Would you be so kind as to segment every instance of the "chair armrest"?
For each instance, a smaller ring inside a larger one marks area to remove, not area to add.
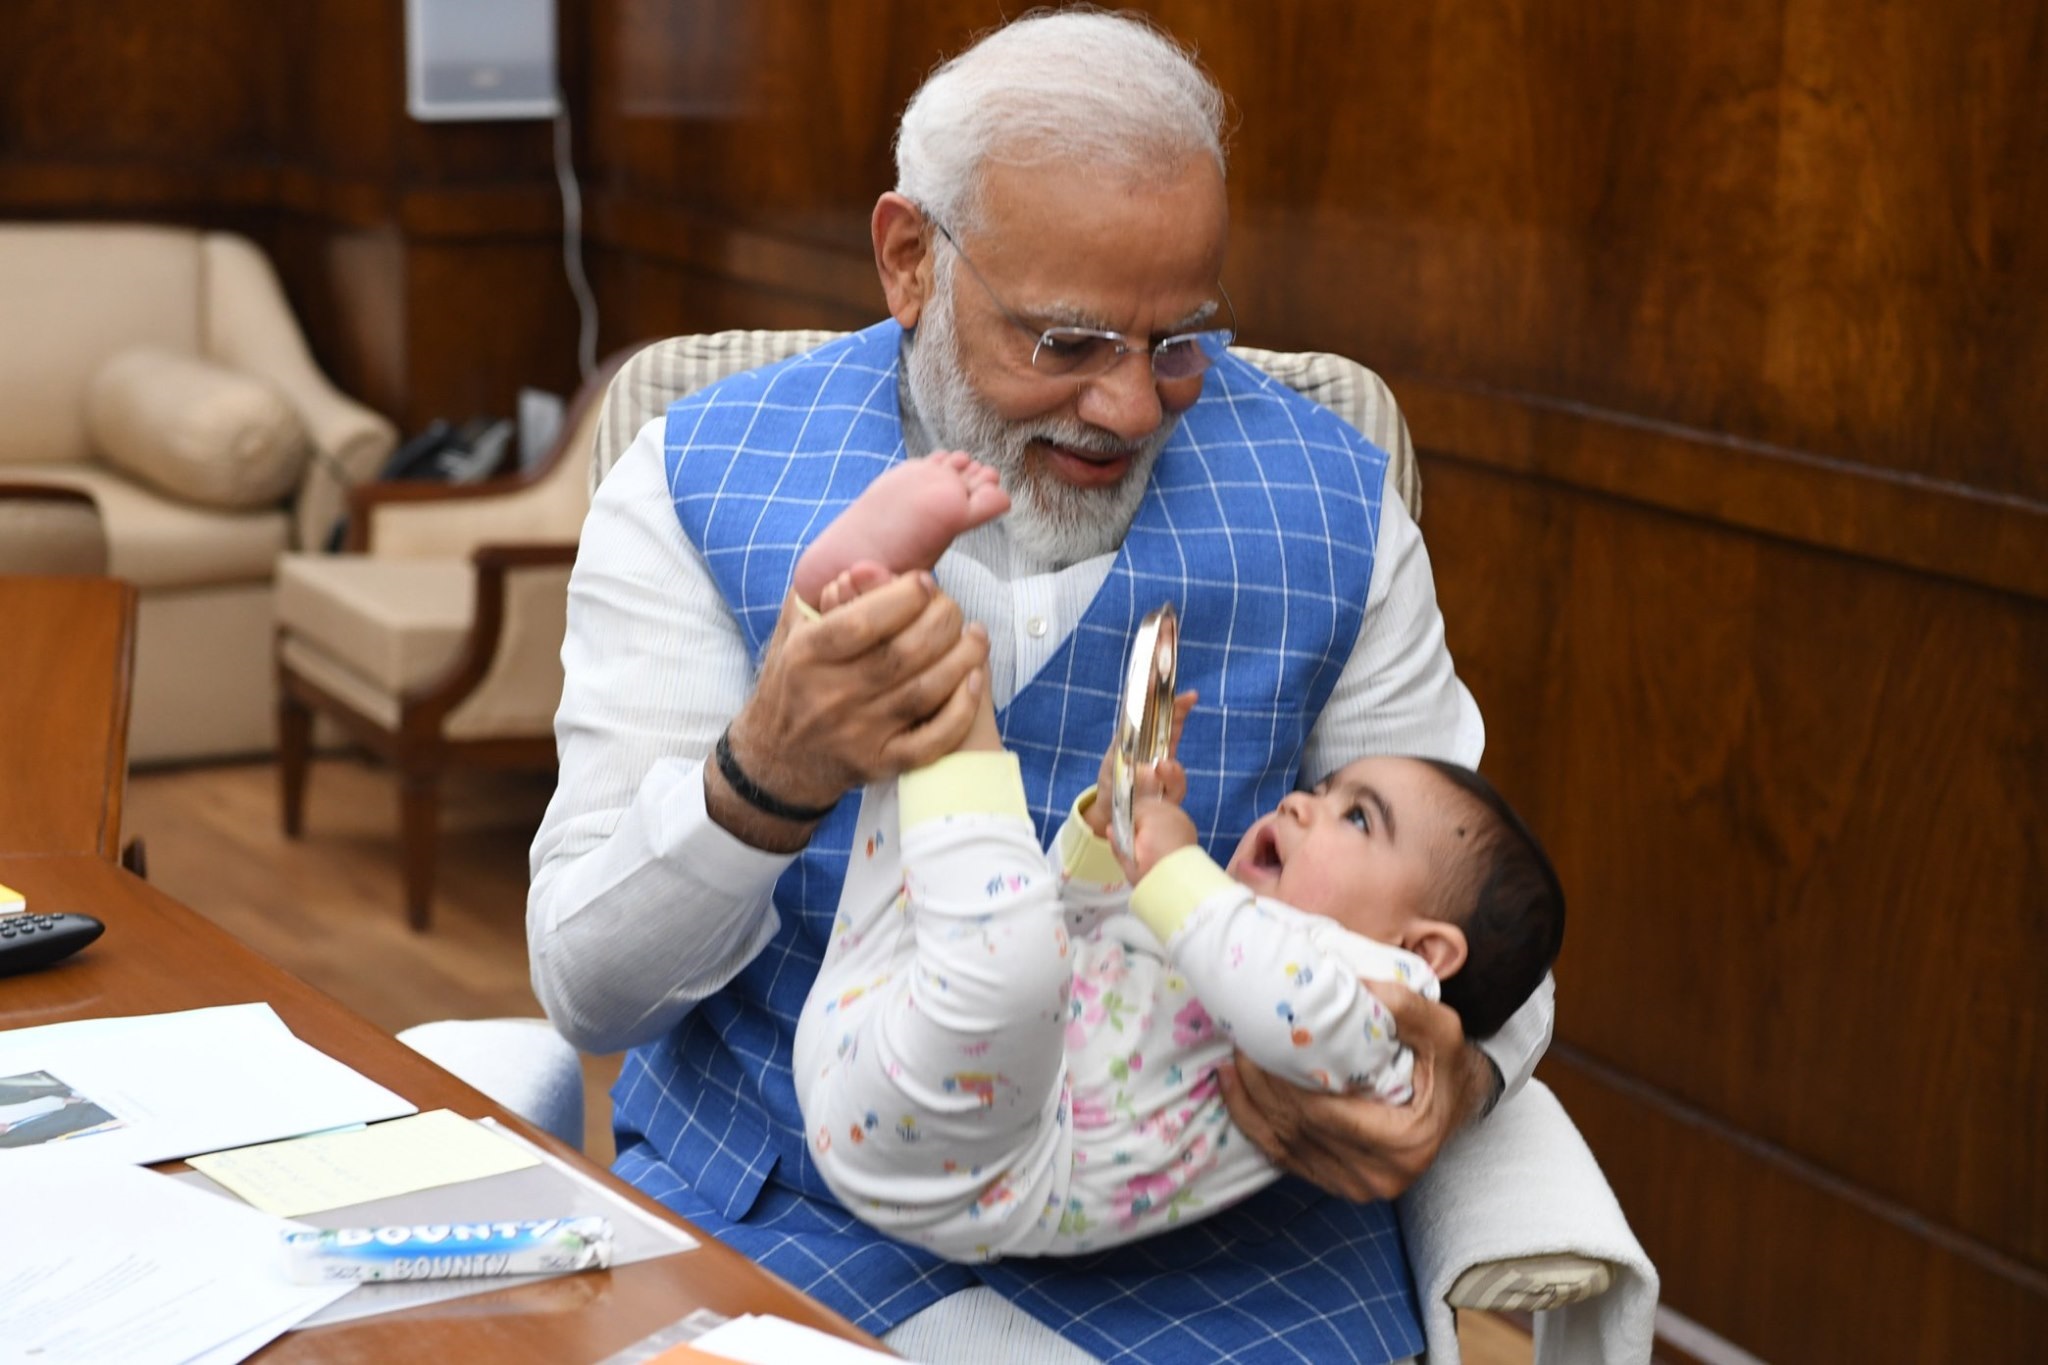
[[[566,627],[567,583],[577,547],[568,543],[486,544],[472,554],[476,585],[471,631],[464,653],[438,680],[406,702],[410,723],[435,728],[456,739],[550,735],[562,687],[561,646]]]
[[[1605,1292],[1613,1284],[1614,1270],[1607,1262],[1572,1253],[1549,1255],[1528,1255],[1472,1265],[1452,1285],[1444,1297],[1451,1308],[1491,1312],[1538,1312],[1580,1302]]]
[[[107,539],[99,508],[89,493],[66,486],[0,481],[0,573],[104,575],[108,561]]]
[[[313,454],[294,506],[294,537],[300,549],[323,550],[331,530],[343,511],[349,491],[376,478],[398,443],[396,427],[380,415],[324,384],[321,388],[287,389],[307,426]]]
[[[466,486],[403,484],[359,488],[350,498],[349,549],[386,558],[439,558],[468,556],[487,544],[503,542],[512,544],[574,542],[588,508],[587,471],[592,441],[607,389],[631,350],[613,354],[584,381],[570,402],[556,443],[535,469]]]
[[[266,378],[286,394],[308,430],[314,454],[296,500],[293,534],[300,549],[319,550],[343,506],[347,488],[374,476],[396,445],[397,430],[386,418],[339,391],[316,365],[269,260],[248,240],[228,233],[208,233],[202,240],[206,285],[203,349],[216,362]]]
[[[369,483],[350,490],[347,549],[384,558],[468,558],[486,547],[572,543],[581,521],[580,486],[557,487],[554,480],[514,476],[464,485],[415,482]]]
[[[479,547],[471,557],[481,576],[499,578],[515,570],[548,566],[573,567],[578,547],[573,543],[499,543]]]
[[[417,1025],[397,1033],[397,1039],[532,1124],[580,1152],[583,1144],[583,1078],[578,1053],[542,1018],[501,1018],[476,1020],[441,1020]]]
[[[1453,1308],[1549,1310],[1539,1318],[1539,1361],[1546,1333],[1559,1352],[1554,1359],[1650,1360],[1657,1290],[1657,1274],[1630,1229],[1592,1153],[1548,1088],[1533,1080],[1489,1117],[1462,1131],[1398,1205],[1424,1318],[1432,1365],[1457,1361]]]

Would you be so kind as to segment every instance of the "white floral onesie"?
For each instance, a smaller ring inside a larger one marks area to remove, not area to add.
[[[1057,872],[1036,842],[1016,761],[1009,753],[961,753],[866,792],[831,944],[798,1024],[793,1068],[812,1156],[844,1206],[877,1228],[956,1260],[1085,1252],[1149,1235],[1181,1220],[1214,1214],[1270,1183],[1278,1174],[1230,1120],[1213,1071],[1236,1048],[1296,1084],[1407,1102],[1413,1055],[1395,1040],[1392,1018],[1359,977],[1401,982],[1435,999],[1439,983],[1418,956],[1350,933],[1333,922],[1254,895],[1196,848],[1165,857],[1132,892],[1107,845],[1071,816],[1056,841]]]

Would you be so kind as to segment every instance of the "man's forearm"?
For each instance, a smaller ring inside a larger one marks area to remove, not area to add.
[[[778,926],[770,896],[789,858],[748,847],[711,821],[703,800],[704,780],[698,764],[674,758],[655,765],[631,806],[609,818],[609,834],[596,839],[597,816],[570,827],[544,827],[539,862],[529,898],[528,929],[534,988],[553,1023],[573,1042],[588,1051],[612,1052],[659,1036],[746,965]]]
[[[667,502],[659,419],[651,421],[608,477],[593,503],[571,579],[563,696],[557,722],[560,768],[557,791],[533,844],[528,926],[534,988],[558,1029],[587,1051],[612,1051],[657,1036],[740,970],[777,926],[769,898],[788,857],[750,847],[718,826],[708,815],[703,764],[721,731],[746,702],[752,683],[752,653],[704,564],[683,536]]]
[[[768,751],[747,745],[744,736],[735,739],[731,729],[727,730],[724,760],[704,764],[703,789],[707,814],[713,822],[746,845],[769,853],[794,854],[806,847],[818,821],[810,812],[791,809],[790,804],[753,774],[779,772],[779,768],[762,760]],[[734,775],[748,787],[744,792],[734,784]],[[744,748],[749,756],[739,757]]]

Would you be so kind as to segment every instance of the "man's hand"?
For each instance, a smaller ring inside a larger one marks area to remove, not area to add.
[[[1413,1099],[1405,1106],[1389,1106],[1369,1096],[1336,1096],[1300,1089],[1261,1070],[1241,1053],[1220,1071],[1226,1104],[1239,1127],[1276,1165],[1354,1203],[1398,1197],[1426,1171],[1454,1131],[1486,1106],[1494,1085],[1492,1068],[1479,1050],[1465,1041],[1457,1013],[1398,984],[1367,982],[1393,1013],[1400,1041],[1414,1052]]]
[[[927,574],[905,574],[813,621],[802,619],[791,594],[764,655],[754,692],[728,730],[733,756],[748,779],[786,804],[801,807],[828,807],[855,786],[921,766],[955,749],[970,729],[982,687],[988,640],[979,625],[963,629],[961,609]],[[726,785],[714,765],[706,765],[706,797],[712,819],[750,845],[788,852],[806,843],[810,827],[789,825],[754,810]]]

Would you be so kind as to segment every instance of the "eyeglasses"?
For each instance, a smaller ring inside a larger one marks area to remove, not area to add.
[[[1035,342],[1029,362],[1035,371],[1048,376],[1087,380],[1108,372],[1131,353],[1149,351],[1155,379],[1170,381],[1193,379],[1204,373],[1235,340],[1235,309],[1219,283],[1217,290],[1230,326],[1169,335],[1155,343],[1136,341],[1117,331],[1076,326],[1054,326],[1041,329],[1007,306],[943,222],[927,217],[1006,318]]]

